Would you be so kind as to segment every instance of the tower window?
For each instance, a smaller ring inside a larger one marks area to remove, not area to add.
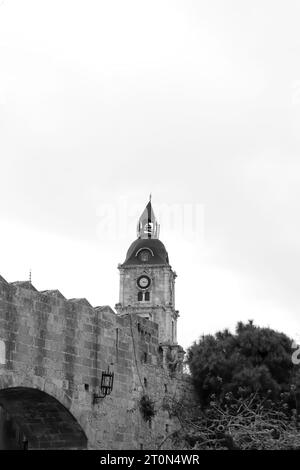
[[[154,256],[154,255],[153,251],[149,248],[143,247],[145,248],[141,248],[137,251],[135,256],[137,256],[139,260],[145,263],[149,262],[150,258]]]
[[[142,301],[143,299],[143,293],[142,292],[138,292],[138,301]]]
[[[147,250],[142,250],[139,255],[139,257],[142,262],[146,262],[149,261],[150,255],[149,251]]]
[[[145,295],[145,301],[150,301],[150,292],[146,292]]]

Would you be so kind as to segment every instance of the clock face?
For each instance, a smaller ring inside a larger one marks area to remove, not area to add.
[[[149,287],[150,283],[151,282],[149,277],[147,276],[142,276],[138,278],[137,283],[140,288],[144,289]]]

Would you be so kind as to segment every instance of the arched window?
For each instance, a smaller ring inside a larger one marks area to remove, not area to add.
[[[150,301],[150,292],[145,292],[145,301]]]
[[[143,299],[143,293],[142,292],[138,292],[138,301],[142,301]]]
[[[149,261],[154,255],[153,251],[149,248],[145,247],[141,247],[136,253],[135,256],[138,257],[139,260],[145,263],[149,262]]]
[[[150,252],[147,250],[143,250],[139,253],[139,257],[142,262],[146,262],[149,261],[150,257]]]

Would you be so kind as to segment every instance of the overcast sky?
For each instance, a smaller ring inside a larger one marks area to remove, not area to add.
[[[155,213],[161,211],[161,239],[168,249],[171,264],[177,273],[176,300],[180,315],[178,327],[179,341],[185,348],[201,335],[227,327],[233,329],[237,321],[252,319],[259,325],[266,325],[295,337],[300,335],[299,309],[300,305],[300,157],[300,5],[298,1],[162,0],[77,1],[73,0],[0,0],[0,274],[8,281],[27,280],[31,267],[33,284],[38,290],[59,289],[66,298],[86,297],[93,306],[118,303],[119,277],[117,264],[124,261],[127,249],[136,236],[136,217],[143,211],[151,191]],[[168,212],[178,215],[168,220]]]

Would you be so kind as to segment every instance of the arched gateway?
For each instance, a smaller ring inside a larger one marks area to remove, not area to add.
[[[80,425],[73,416],[59,401],[48,394],[37,389],[24,387],[13,387],[0,390],[0,450],[9,449],[86,449],[87,445],[87,438]]]

